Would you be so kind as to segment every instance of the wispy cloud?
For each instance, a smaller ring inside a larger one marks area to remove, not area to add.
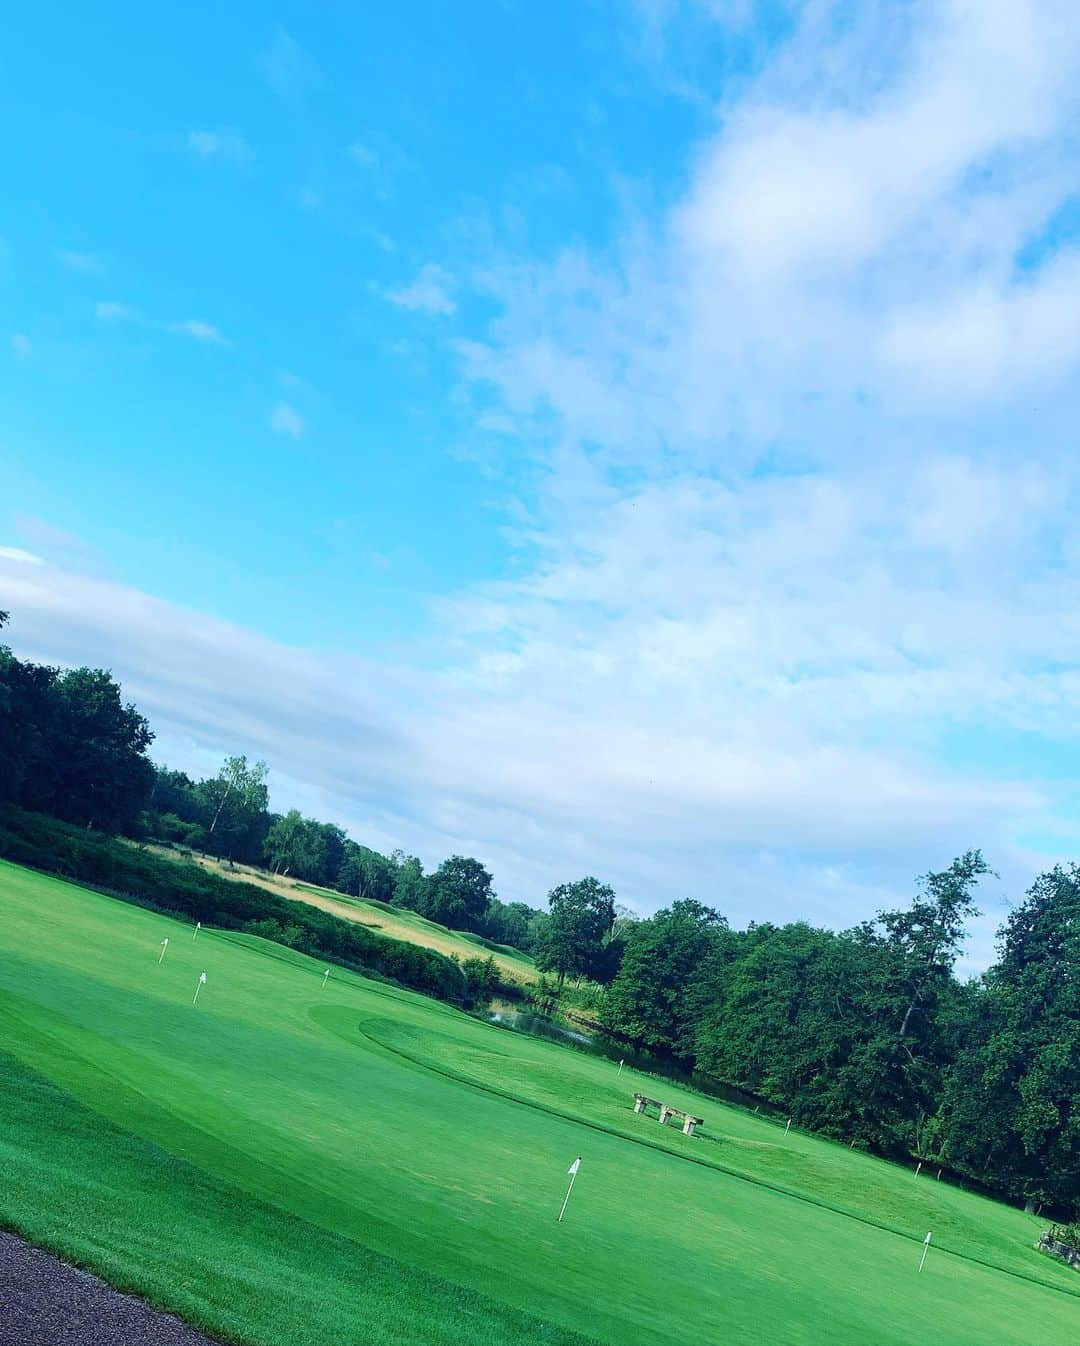
[[[202,159],[219,158],[239,163],[251,161],[254,157],[254,151],[245,137],[232,128],[221,127],[211,130],[194,130],[188,133],[186,140],[187,149],[195,156]]]
[[[128,305],[117,301],[99,301],[95,306],[95,316],[102,321],[129,321],[137,318],[137,311]]]
[[[504,536],[513,556],[504,578],[433,598],[432,658],[404,664],[293,650],[129,589],[45,570],[4,573],[5,602],[42,656],[109,662],[175,745],[265,752],[284,776],[332,799],[341,821],[432,858],[464,850],[493,863],[505,894],[534,898],[568,874],[598,871],[644,909],[690,892],[740,917],[808,915],[843,926],[963,847],[982,844],[1015,892],[1029,866],[1080,853],[1071,767],[1055,773],[1045,761],[1080,749],[1080,549],[1074,537],[1080,482],[1073,446],[1080,407],[1080,267],[1076,237],[1059,223],[1075,190],[1075,97],[1080,65],[1065,0],[793,7],[794,31],[744,79],[725,81],[708,134],[687,150],[683,185],[667,207],[623,206],[597,247],[575,244],[543,260],[483,241],[472,274],[430,266],[384,298],[404,309],[445,317],[472,287],[495,317],[456,346],[477,458],[513,454]],[[285,401],[268,415],[274,432],[299,436],[303,418]],[[674,5],[659,4],[653,22],[662,30]],[[177,660],[158,658],[166,632]]]
[[[351,160],[362,167],[369,169],[377,167],[379,162],[378,155],[367,145],[359,141],[348,146],[347,154]]]
[[[319,210],[323,203],[323,193],[318,188],[309,185],[296,188],[293,194],[297,205],[303,211],[309,212]]]
[[[172,332],[187,335],[200,342],[210,344],[225,345],[229,344],[218,328],[213,324],[205,321],[193,319],[178,321],[171,321],[166,324],[167,329]]]
[[[447,316],[455,312],[456,305],[449,292],[449,276],[436,264],[426,264],[411,283],[403,288],[383,291],[384,297],[394,305],[412,311],[422,312],[434,316]]]
[[[0,560],[5,560],[20,565],[28,565],[39,566],[44,565],[43,559],[35,554],[20,548],[5,546],[0,546]]]
[[[284,401],[279,401],[274,408],[270,417],[270,428],[274,433],[281,434],[299,440],[303,436],[305,428],[304,420],[292,405]]]
[[[293,37],[285,28],[279,25],[269,45],[256,55],[256,66],[265,81],[276,93],[285,98],[301,99],[325,85],[325,76],[316,61]]]
[[[25,333],[13,333],[10,338],[10,343],[12,351],[20,358],[26,358],[31,354],[32,348],[32,344],[30,339]]]
[[[91,253],[60,249],[56,255],[63,265],[72,270],[83,274],[99,276],[104,273],[104,265],[101,258]]]

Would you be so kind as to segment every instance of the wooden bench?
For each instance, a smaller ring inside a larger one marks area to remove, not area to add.
[[[692,1115],[687,1112],[646,1096],[640,1093],[634,1093],[634,1113],[648,1115],[648,1108],[655,1107],[658,1111],[660,1124],[665,1126],[670,1117],[683,1118],[682,1130],[684,1135],[693,1136],[695,1127],[703,1124],[703,1119]]]

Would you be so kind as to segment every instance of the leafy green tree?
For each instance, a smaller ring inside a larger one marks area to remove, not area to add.
[[[461,966],[465,976],[468,995],[470,999],[481,1004],[487,1003],[498,989],[500,982],[499,968],[492,955],[485,958],[475,957],[465,959]]]
[[[541,971],[556,972],[560,989],[567,976],[575,978],[592,976],[603,968],[604,942],[615,922],[615,897],[613,889],[590,876],[575,882],[560,885],[548,894],[549,918],[538,937],[535,952],[536,962]]]
[[[342,891],[355,894],[358,898],[388,902],[393,900],[395,874],[392,862],[378,852],[347,839],[344,844],[342,860],[337,873],[336,886]]]
[[[227,757],[217,777],[201,782],[200,789],[206,822],[207,847],[217,855],[232,858],[256,858],[261,849],[267,819],[268,793],[266,782],[269,767],[262,761],[249,764],[245,755]]]
[[[840,1075],[850,1060],[856,1025],[852,996],[860,954],[853,941],[798,923],[783,927],[761,926],[738,938],[739,952],[733,959],[715,955],[704,966],[704,1009],[696,1030],[698,1068],[794,1111],[803,1123],[841,1134],[849,1124],[853,1102]]]
[[[504,903],[493,897],[489,902],[480,926],[480,932],[495,941],[527,951],[530,947],[529,939],[530,931],[529,923],[532,909],[523,902]]]
[[[146,754],[153,737],[148,723],[132,704],[123,704],[120,687],[107,671],[78,668],[58,674],[53,685],[54,713],[45,735],[51,760],[52,799],[41,805],[64,820],[115,832],[131,824],[141,809],[152,785],[153,771]]]
[[[1000,932],[998,961],[983,980],[976,1023],[949,1076],[944,1107],[948,1157],[976,1176],[994,1180],[1015,1196],[1033,1203],[1068,1204],[1080,1212],[1080,868],[1071,864],[1040,875]]]
[[[432,919],[452,928],[473,930],[479,927],[493,895],[493,877],[480,862],[470,857],[454,855],[442,862],[429,881],[423,913]]]
[[[630,924],[620,966],[601,1007],[601,1022],[606,1029],[653,1050],[670,1051],[687,1058],[693,1053],[696,1005],[688,991],[727,925],[723,917],[695,900],[682,900],[657,913],[653,918]]]
[[[424,874],[422,862],[416,856],[409,856],[397,849],[391,857],[393,876],[393,903],[414,911],[423,911],[426,905],[429,880]]]
[[[964,938],[966,920],[976,913],[974,889],[981,877],[989,872],[980,851],[968,851],[943,871],[926,874],[920,881],[920,890],[909,908],[880,912],[876,922],[860,925],[852,935],[864,955],[855,985],[857,1018],[862,1028],[850,1068],[854,1082],[863,1081],[855,1114],[861,1118],[860,1134],[882,1149],[902,1145],[920,1152],[926,1127],[939,1106],[948,1062],[940,1022],[943,1001],[952,993],[954,963]]]
[[[280,874],[298,873],[304,868],[306,859],[309,869],[313,858],[308,851],[310,840],[309,832],[299,810],[293,809],[283,816],[277,817],[268,830],[264,845],[264,854],[273,871]]]
[[[60,767],[54,752],[55,726],[58,709],[56,689],[58,670],[46,666],[20,661],[7,646],[0,645],[0,801],[14,802],[33,810],[47,810],[53,807]]]

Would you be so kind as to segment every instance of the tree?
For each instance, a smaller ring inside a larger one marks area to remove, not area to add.
[[[859,1113],[864,1119],[863,1135],[883,1149],[902,1145],[920,1152],[923,1148],[924,1130],[940,1103],[948,1060],[941,1025],[941,1010],[953,987],[952,967],[965,935],[965,922],[976,911],[973,891],[980,877],[990,872],[979,851],[970,851],[957,858],[946,870],[927,874],[919,880],[920,891],[908,908],[880,912],[876,922],[860,925],[851,935],[864,953],[858,971],[856,1012],[862,1029],[851,1067],[854,1082],[862,1081]]]
[[[1069,1204],[1080,1213],[1080,867],[1056,867],[1035,880],[1024,901],[1010,915],[999,936],[999,960],[982,981],[974,1026],[950,1073],[944,1107],[949,1157],[977,1177],[992,1177],[1014,1196],[1033,1202]]]
[[[287,874],[292,871],[297,871],[302,866],[307,838],[303,819],[299,811],[295,809],[275,819],[268,830],[264,845],[264,855],[274,873]]]
[[[249,765],[246,756],[233,756],[226,759],[217,777],[201,782],[200,788],[207,820],[208,847],[216,854],[233,858],[256,858],[261,850],[260,820],[267,814],[268,794],[266,783],[268,768],[265,762],[259,761]]]
[[[54,684],[55,711],[46,735],[55,789],[47,809],[66,821],[82,823],[109,831],[119,830],[130,824],[143,805],[152,784],[153,771],[145,752],[154,738],[148,723],[132,704],[122,703],[121,690],[108,671],[79,668],[60,673]]]
[[[897,1035],[902,1041],[908,1035],[913,1016],[949,975],[965,934],[966,920],[976,913],[973,889],[980,878],[990,872],[980,851],[968,851],[953,861],[946,871],[926,874],[920,881],[924,889],[908,909],[880,913],[878,919],[890,949],[896,953],[902,974],[904,1008]]]
[[[688,1058],[694,1051],[695,1005],[688,992],[726,927],[726,921],[718,913],[693,900],[683,900],[657,913],[653,918],[630,925],[621,964],[601,1008],[601,1022],[605,1028],[653,1050],[671,1051]]]
[[[703,1070],[791,1110],[806,1124],[841,1135],[849,1128],[857,1101],[849,1096],[853,1077],[847,1073],[859,1024],[852,1005],[861,953],[853,940],[799,922],[783,927],[759,926],[736,938],[734,956],[730,947],[718,949],[702,970],[702,1010],[696,1033],[697,1065]]]
[[[46,666],[20,661],[8,647],[0,645],[0,800],[16,803],[30,809],[49,810],[54,803],[59,767],[53,748],[58,702],[56,687],[58,670]]]
[[[336,878],[336,887],[345,892],[354,893],[358,898],[388,902],[394,898],[394,869],[391,861],[377,852],[347,839],[344,844],[343,856]]]
[[[568,975],[575,978],[593,975],[602,965],[605,938],[611,930],[615,919],[615,897],[613,889],[590,876],[575,882],[560,885],[548,894],[549,919],[539,934],[536,949],[536,962],[540,971],[552,971],[557,974],[560,989]]]
[[[393,896],[392,901],[396,904],[415,911],[422,911],[426,905],[429,880],[423,873],[423,866],[418,857],[408,855],[397,849],[390,858],[393,869]]]
[[[461,966],[465,976],[468,996],[473,1000],[482,1004],[487,1003],[498,988],[500,982],[499,969],[492,954],[486,958],[474,957],[465,959]]]
[[[423,914],[449,927],[464,929],[476,929],[481,922],[494,893],[492,876],[481,863],[470,857],[454,855],[441,863],[429,882]]]

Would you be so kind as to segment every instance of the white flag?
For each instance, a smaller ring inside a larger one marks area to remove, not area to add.
[[[579,1170],[582,1158],[578,1157],[573,1162],[568,1171],[569,1176],[576,1176]]]
[[[205,972],[200,974],[200,980],[199,978],[201,984],[205,984],[207,980],[207,976]]]

